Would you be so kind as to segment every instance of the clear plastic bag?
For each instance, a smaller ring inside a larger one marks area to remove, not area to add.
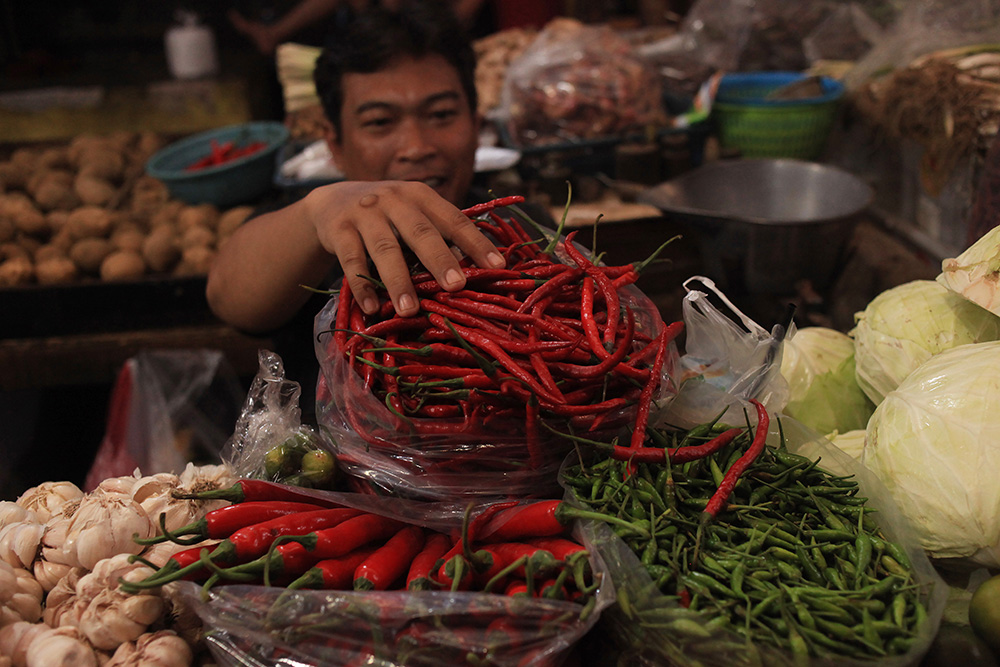
[[[201,588],[193,582],[177,582],[181,596],[207,627],[204,639],[214,658],[224,667],[250,667],[278,664],[324,667],[365,664],[387,667],[454,664],[527,665],[559,665],[575,645],[594,626],[603,611],[614,602],[614,590],[605,580],[603,563],[593,554],[590,559],[591,573],[600,584],[589,607],[573,601],[519,597],[491,593],[431,591],[380,591],[376,592],[288,589],[238,584],[212,587],[206,599]],[[396,498],[313,491],[327,499],[450,534],[458,532],[465,507],[451,503],[425,503]],[[573,537],[590,550],[584,536],[577,531]]]
[[[858,667],[874,664],[874,657],[862,659],[839,655],[836,659],[797,655],[769,644],[751,643],[719,621],[723,616],[708,610],[692,610],[681,606],[677,596],[662,593],[634,552],[605,526],[596,526],[592,535],[588,536],[608,570],[616,590],[617,604],[603,613],[596,632],[604,633],[619,651],[619,664],[640,665],[674,665],[679,667],[794,666],[806,664],[816,667]],[[814,432],[791,419],[771,420],[767,445],[777,446],[783,439],[789,451],[820,461],[820,466],[833,475],[854,477],[859,485],[858,497],[868,497],[868,504],[878,510],[872,516],[885,537],[901,547],[910,560],[912,576],[926,615],[911,646],[900,655],[879,657],[877,664],[895,667],[918,664],[937,633],[948,594],[947,586],[914,539],[912,530],[882,483],[859,463]]]
[[[432,432],[411,431],[386,404],[365,387],[364,380],[336,346],[332,333],[339,298],[335,295],[316,317],[316,352],[321,371],[317,387],[317,417],[319,425],[334,443],[339,467],[354,479],[356,490],[370,489],[416,498],[437,500],[458,497],[551,497],[560,491],[556,477],[563,458],[573,445],[568,439],[545,428],[538,429],[537,439],[526,431],[526,406],[522,404],[488,419],[462,417],[437,419]],[[635,330],[654,339],[664,325],[657,307],[639,290],[631,286],[620,290],[622,307],[628,306],[636,316]],[[635,420],[634,401],[604,416],[602,430],[588,431],[587,437],[609,441]],[[677,347],[672,340],[668,347],[657,403],[665,402],[676,390]],[[542,418],[542,422],[561,434],[571,431],[572,418]]]
[[[522,54],[509,65],[497,114],[518,146],[539,146],[611,137],[644,131],[648,127],[663,127],[666,122],[661,95],[661,87],[655,70],[635,55],[632,45],[608,26],[585,25],[571,19],[559,19],[549,23]]]
[[[301,422],[301,386],[296,382],[286,379],[282,360],[278,354],[262,349],[258,354],[259,370],[253,381],[232,434],[226,442],[222,453],[223,459],[238,477],[262,479],[310,488],[333,489],[336,481],[336,463],[332,444],[323,432]]]
[[[189,462],[217,463],[229,433],[228,429],[238,413],[243,390],[234,370],[220,351],[200,350],[151,350],[141,352],[126,361],[120,371],[112,392],[106,433],[86,477],[85,488],[90,490],[106,478],[131,474],[137,468],[144,474],[167,472],[180,473]]]
[[[786,326],[777,325],[769,332],[744,314],[719,290],[711,279],[695,275],[683,283],[687,291],[682,306],[686,334],[685,349],[679,360],[680,387],[677,396],[658,413],[656,423],[685,429],[707,422],[725,412],[723,420],[734,424],[742,421],[742,401],[754,398],[773,412],[783,409],[788,399],[787,383],[780,373],[783,340],[788,332]],[[720,300],[737,319],[738,323],[714,304],[711,295]],[[691,287],[698,282],[709,291],[702,291]]]

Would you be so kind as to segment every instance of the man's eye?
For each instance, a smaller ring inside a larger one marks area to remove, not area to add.
[[[370,117],[363,120],[361,124],[364,128],[379,129],[390,126],[392,122],[391,118],[387,116],[380,116],[378,117]]]
[[[447,108],[445,109],[438,109],[430,111],[430,117],[435,120],[440,121],[449,121],[458,115],[457,109]]]

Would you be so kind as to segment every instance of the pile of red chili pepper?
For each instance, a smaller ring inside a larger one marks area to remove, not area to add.
[[[296,588],[373,591],[400,590],[474,591],[580,602],[583,615],[590,612],[599,581],[593,574],[587,550],[569,536],[572,520],[583,517],[620,523],[627,529],[629,524],[573,507],[558,500],[529,502],[510,501],[488,504],[472,518],[472,505],[467,509],[461,530],[437,530],[393,517],[353,507],[288,486],[262,480],[243,479],[229,489],[187,494],[184,499],[229,499],[233,504],[211,511],[201,520],[172,532],[166,529],[161,515],[161,535],[137,541],[146,544],[168,541],[192,546],[173,555],[162,565],[149,564],[156,571],[142,581],[121,583],[124,590],[135,591],[161,586],[181,579],[201,581],[206,589],[220,583],[251,583]]]
[[[225,164],[256,153],[267,147],[267,143],[263,141],[253,141],[241,146],[232,141],[221,142],[213,138],[210,142],[210,149],[209,153],[185,167],[185,171],[196,171]]]
[[[655,305],[631,285],[662,248],[643,262],[614,266],[598,264],[574,243],[575,231],[562,239],[558,232],[541,239],[530,236],[516,217],[531,221],[517,206],[524,198],[507,196],[463,211],[493,238],[508,262],[505,269],[481,269],[462,262],[468,285],[460,291],[446,292],[429,273],[417,269],[412,275],[422,311],[414,317],[397,317],[387,297],[378,316],[365,316],[344,281],[332,317],[326,351],[318,397],[319,406],[332,401],[339,419],[358,435],[357,449],[382,451],[406,461],[418,473],[437,473],[537,471],[548,465],[553,473],[570,446],[549,429],[578,432],[608,442],[624,428],[632,428],[640,441],[653,403],[659,392],[671,346],[683,327],[682,321],[665,326]],[[500,207],[508,207],[518,215],[510,220],[497,214]]]

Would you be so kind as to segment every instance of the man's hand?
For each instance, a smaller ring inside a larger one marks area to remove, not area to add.
[[[369,257],[377,270],[379,281],[386,286],[397,313],[402,316],[415,315],[419,309],[418,299],[410,278],[401,243],[409,247],[445,290],[454,291],[465,286],[465,277],[449,242],[471,258],[476,265],[485,268],[501,268],[506,263],[495,247],[460,210],[442,198],[425,183],[386,181],[381,182],[343,182],[315,189],[303,201],[320,243],[326,251],[337,257],[356,299],[366,313],[371,314],[379,309],[375,289],[370,279]]]

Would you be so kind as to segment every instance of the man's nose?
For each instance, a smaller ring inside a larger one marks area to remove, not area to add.
[[[399,134],[398,155],[401,159],[412,162],[424,160],[433,155],[437,149],[431,138],[431,133],[416,119],[411,118],[404,121],[399,128]]]

